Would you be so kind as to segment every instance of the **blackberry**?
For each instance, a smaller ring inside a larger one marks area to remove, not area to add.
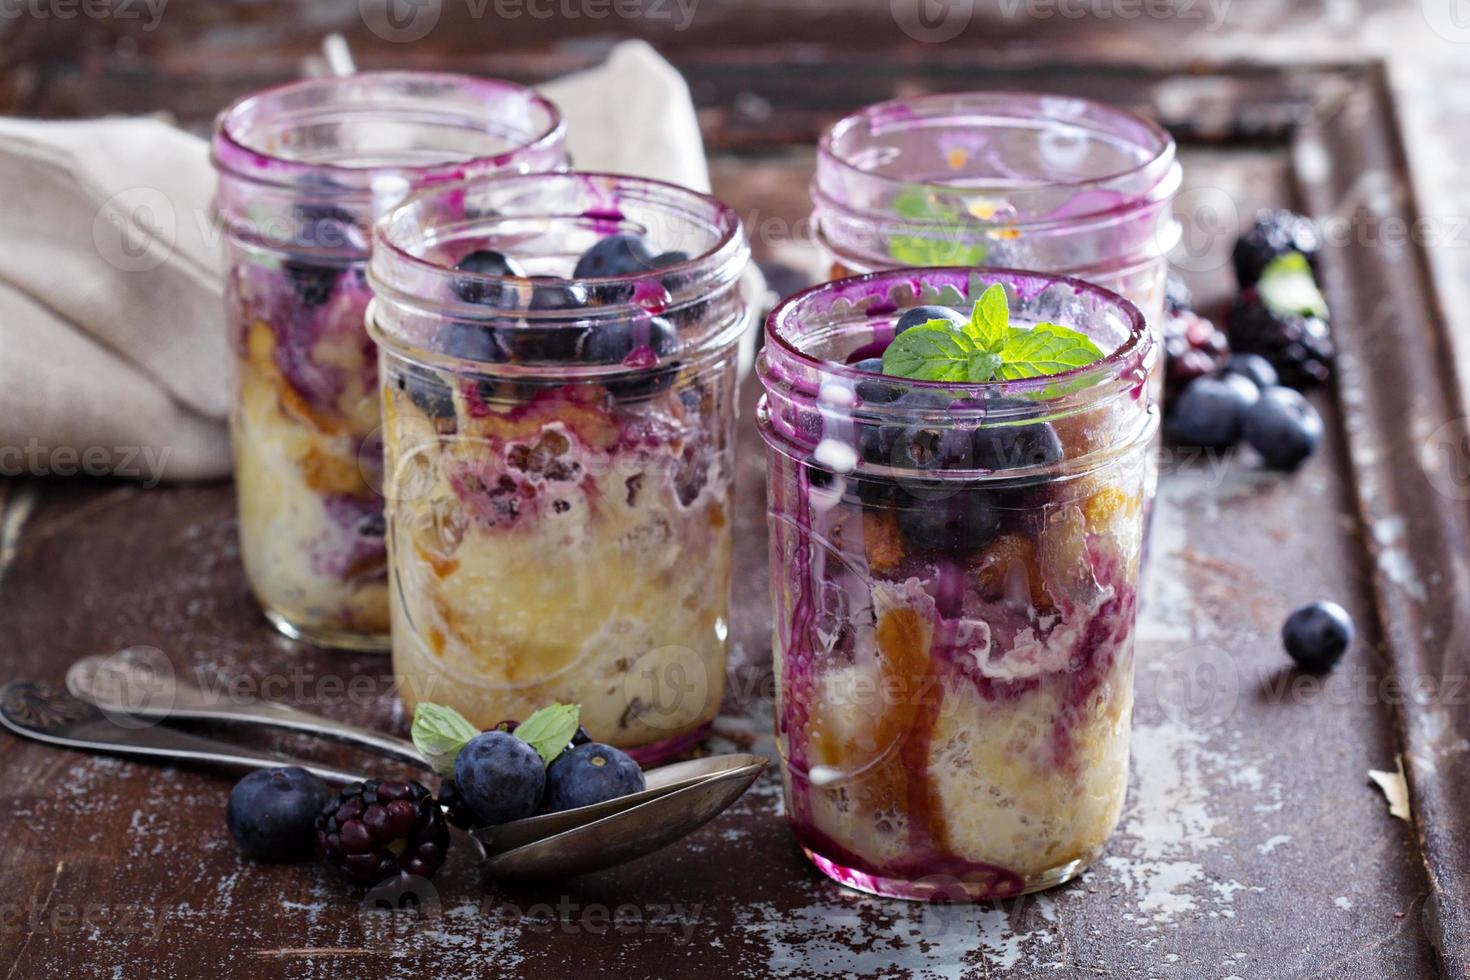
[[[1330,377],[1330,365],[1334,350],[1327,323],[1320,317],[1271,309],[1254,289],[1248,289],[1235,300],[1226,316],[1230,347],[1237,352],[1259,354],[1267,359],[1276,370],[1282,384],[1296,388],[1307,388],[1324,382]]]
[[[1225,362],[1231,351],[1231,340],[1209,320],[1188,309],[1165,315],[1163,327],[1165,360],[1165,401],[1173,400],[1191,381],[1212,374]]]
[[[316,818],[316,848],[319,856],[357,882],[370,885],[402,873],[428,879],[442,866],[449,844],[448,825],[439,804],[424,786],[414,781],[367,781],[348,785]]]
[[[1232,257],[1239,286],[1244,289],[1255,285],[1267,264],[1282,254],[1293,251],[1302,253],[1315,270],[1321,239],[1317,227],[1311,219],[1289,210],[1281,209],[1260,212],[1251,227],[1239,236],[1233,250]]]

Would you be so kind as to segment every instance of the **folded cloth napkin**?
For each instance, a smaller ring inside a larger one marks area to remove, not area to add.
[[[0,121],[0,185],[13,189],[0,213],[0,474],[110,473],[152,482],[217,477],[231,466],[226,432],[229,362],[225,338],[221,242],[207,215],[215,181],[205,141],[150,118],[128,118],[75,122]],[[578,168],[635,174],[708,190],[709,178],[695,113],[685,80],[645,42],[628,42],[616,47],[605,64],[543,86],[567,117],[569,152]]]

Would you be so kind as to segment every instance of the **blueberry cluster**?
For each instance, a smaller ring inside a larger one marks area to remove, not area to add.
[[[468,276],[454,281],[451,288],[462,301],[478,305],[537,311],[574,310],[597,302],[624,302],[634,297],[632,283],[600,285],[595,294],[586,280],[632,276],[674,268],[690,260],[684,251],[654,252],[640,236],[619,233],[599,240],[577,260],[572,279],[529,275],[516,258],[488,248],[472,251],[455,262],[456,270],[481,276],[504,277],[512,281],[492,284]],[[453,321],[443,326],[442,345],[449,355],[480,363],[543,362],[632,363],[640,350],[650,352],[649,367],[674,355],[680,346],[678,330],[668,318],[647,314],[608,322],[578,333],[563,327],[539,327],[529,322],[509,329]],[[453,419],[454,403],[446,384],[430,372],[401,374],[397,382],[421,411],[437,420]],[[610,381],[607,388],[614,396],[627,399],[644,398],[667,389],[673,383],[673,366],[665,370],[639,372],[636,377]],[[676,270],[661,277],[664,289],[671,291],[679,286]],[[482,394],[494,395],[493,386],[485,382]]]
[[[569,745],[546,764],[533,746],[513,735],[514,725],[504,723],[469,740],[460,750],[454,762],[454,777],[441,785],[440,800],[457,826],[495,825],[535,815],[580,807],[641,791],[645,786],[643,774],[635,760],[616,748],[592,741],[584,728],[578,728]]]
[[[1243,440],[1257,452],[1271,469],[1294,470],[1318,449],[1324,429],[1321,417],[1300,391],[1280,385],[1273,365],[1255,353],[1231,355],[1218,375],[1197,378],[1171,403],[1165,431],[1176,445],[1217,450],[1229,449]]]
[[[934,554],[960,555],[982,549],[1000,534],[1006,510],[1015,507],[1018,490],[958,485],[943,478],[944,471],[977,470],[999,473],[1047,467],[1063,458],[1063,445],[1052,425],[1040,421],[987,425],[971,429],[952,424],[947,415],[955,399],[937,390],[913,388],[906,379],[883,375],[880,356],[856,361],[850,366],[874,377],[857,382],[854,390],[863,404],[881,405],[896,418],[916,420],[862,424],[857,434],[858,452],[865,463],[896,469],[900,475],[890,477],[864,473],[857,477],[857,495],[871,513],[891,514],[910,551]],[[907,309],[895,323],[895,336],[914,326],[938,318],[963,323],[960,313],[945,307],[924,306]],[[837,474],[812,455],[805,462],[808,485],[820,489],[835,486]],[[1030,403],[998,397],[989,401],[991,409],[1013,411]]]

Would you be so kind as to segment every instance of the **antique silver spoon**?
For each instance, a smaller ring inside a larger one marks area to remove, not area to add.
[[[542,861],[547,868],[564,868],[593,861],[582,870],[592,870],[645,854],[695,830],[731,804],[755,781],[769,761],[763,757],[738,753],[684,761],[646,770],[643,791],[585,807],[536,816],[472,831],[471,836],[487,855],[526,851],[529,845],[555,837],[558,843],[544,851],[521,853],[509,866],[519,878],[533,875],[527,869]],[[68,669],[67,686],[74,695],[120,717],[130,719],[177,719],[257,724],[321,736],[351,744],[424,768],[430,768],[411,743],[297,709],[238,694],[213,695],[179,678],[159,651],[140,649],[112,655],[85,657]],[[688,796],[650,811],[643,809],[646,804],[669,795]],[[610,817],[637,809],[637,818],[609,824]]]

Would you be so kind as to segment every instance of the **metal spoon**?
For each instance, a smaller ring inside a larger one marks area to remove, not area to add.
[[[245,694],[212,694],[178,677],[162,652],[152,648],[134,648],[107,656],[95,655],[76,661],[65,675],[68,691],[108,713],[127,718],[201,720],[213,722],[256,724],[320,736],[361,747],[427,769],[432,769],[410,742]],[[645,790],[586,807],[535,816],[476,830],[474,835],[490,854],[515,848],[638,805],[665,794],[692,786],[712,776],[751,771],[758,774],[767,762],[763,757],[734,754],[675,763],[645,771]]]
[[[253,750],[158,725],[127,725],[103,715],[95,706],[44,683],[12,682],[0,689],[0,724],[22,737],[86,751],[189,762],[208,762],[253,769],[281,766],[299,766],[330,782],[342,784],[363,780],[363,776],[276,753]]]
[[[630,853],[595,866],[601,867],[652,851],[695,830],[738,798],[763,771],[769,760],[759,756],[737,753],[679,762],[645,771],[645,790],[586,807],[540,815],[472,831],[471,835],[489,855],[523,850],[529,845],[597,824],[602,834],[633,831],[651,843],[638,850],[636,846],[604,849],[596,830],[588,834],[588,853]],[[227,699],[210,694],[176,676],[171,664],[157,651],[144,648],[107,656],[91,656],[78,661],[68,670],[66,681],[71,693],[123,718],[190,719],[217,722],[258,724],[312,734],[359,746],[426,769],[430,768],[411,743],[290,707],[231,693]],[[690,800],[651,811],[641,811],[645,804],[663,797],[690,793]],[[608,828],[607,818],[639,808],[639,820]],[[580,840],[558,842],[554,850],[560,856],[582,844]],[[662,827],[640,821],[672,818],[672,824]],[[556,856],[553,866],[560,866],[567,858]],[[717,784],[695,790],[711,779]],[[535,861],[522,854],[516,862]]]
[[[310,734],[363,747],[382,755],[429,770],[429,765],[410,742],[287,706],[236,692],[212,694],[178,677],[165,655],[153,648],[132,648],[109,656],[95,655],[79,659],[67,670],[66,687],[72,694],[109,712],[142,718],[196,720],[236,723],[251,723]]]
[[[482,867],[492,875],[506,878],[537,879],[581,874],[619,864],[655,851],[694,831],[727,808],[746,791],[763,770],[766,760],[760,759],[760,764],[709,777],[680,791],[668,793],[612,815],[527,844],[489,856]]]

